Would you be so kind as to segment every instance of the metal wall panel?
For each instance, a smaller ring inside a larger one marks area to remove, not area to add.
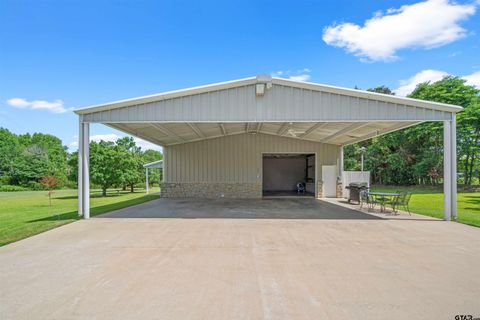
[[[435,111],[424,108],[348,96],[280,85],[275,85],[265,93],[264,97],[256,97],[254,85],[243,86],[166,100],[83,115],[83,121],[90,122],[123,122],[174,121],[203,122],[278,121],[376,121],[385,120],[404,121],[408,120],[429,121],[438,121],[451,119],[451,112]]]
[[[166,147],[164,149],[164,182],[262,182],[262,153],[316,153],[317,181],[321,176],[321,165],[336,165],[340,155],[340,146],[325,144],[263,134],[241,134]]]

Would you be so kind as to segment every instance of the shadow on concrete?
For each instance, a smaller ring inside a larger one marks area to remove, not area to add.
[[[90,213],[91,217],[92,217],[109,212],[117,212],[112,210],[117,210],[128,207],[137,206],[146,202],[151,201],[159,197],[158,193],[153,193],[155,194],[150,194],[140,197],[112,203],[100,206],[90,207]],[[47,221],[53,221],[72,220],[72,221],[80,219],[78,215],[78,211],[74,211],[62,212],[53,213],[46,217],[38,219],[30,220],[27,222],[32,223]]]
[[[173,218],[196,219],[206,218],[239,219],[341,219],[364,220],[383,220],[382,218],[343,207],[312,198],[273,198],[269,199],[159,199],[135,206],[111,212],[99,216],[96,218]]]

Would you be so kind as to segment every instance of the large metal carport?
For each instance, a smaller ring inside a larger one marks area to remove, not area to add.
[[[89,123],[100,123],[167,148],[179,144],[247,133],[257,133],[331,144],[341,148],[339,163],[339,177],[343,169],[343,146],[358,142],[428,121],[443,121],[444,128],[444,219],[449,220],[457,215],[456,202],[457,187],[456,178],[456,113],[463,109],[457,106],[318,84],[300,82],[262,75],[255,77],[192,88],[103,104],[75,110],[79,117],[79,146],[78,211],[85,219],[89,219]],[[164,171],[168,167],[168,158],[164,158]]]

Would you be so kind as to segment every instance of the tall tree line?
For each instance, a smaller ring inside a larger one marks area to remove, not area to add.
[[[443,124],[439,122],[429,122],[398,131],[350,146],[345,147],[345,170],[358,170],[360,166],[360,147],[366,147],[364,169],[371,171],[372,182],[378,184],[424,184],[435,185],[442,182],[443,172]],[[452,76],[448,76],[437,82],[420,84],[408,97],[412,98],[445,103],[462,106],[464,110],[457,114],[457,151],[459,182],[469,186],[475,183],[480,183],[480,103],[479,90],[472,86],[466,85],[465,80]],[[375,92],[393,94],[388,88],[383,86],[368,90]]]
[[[0,186],[5,184],[22,186],[34,189],[41,188],[40,179],[45,176],[55,176],[61,185],[68,185],[68,165],[67,163],[69,155],[66,147],[62,145],[61,140],[54,136],[40,133],[16,135],[4,128],[0,128]]]
[[[60,139],[52,135],[40,133],[17,135],[4,128],[0,128],[0,186],[19,186],[34,190],[46,188],[41,182],[43,177],[55,177],[58,187],[62,188],[66,187],[75,188],[77,184],[77,174],[78,156],[77,152],[69,153],[66,146],[63,146]],[[145,176],[143,164],[162,159],[162,155],[159,151],[149,150],[143,151],[132,138],[126,137],[113,142],[102,141],[98,142],[90,142],[90,160],[91,180],[94,186],[101,188],[105,196],[107,188],[116,187],[133,191],[137,184],[143,183]],[[150,174],[152,183],[160,181],[160,170],[151,170]]]

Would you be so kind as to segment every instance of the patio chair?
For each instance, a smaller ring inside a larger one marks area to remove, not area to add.
[[[363,205],[366,204],[369,211],[370,210],[375,208],[375,205],[379,204],[379,203],[375,198],[368,194],[368,190],[366,189],[364,189],[360,191],[360,209],[362,209]]]
[[[387,207],[385,206],[389,206],[391,207],[394,214],[398,213],[397,212],[397,206],[399,202],[401,197],[403,197],[403,195],[401,191],[395,191],[400,195],[389,198],[384,198],[383,202],[382,202],[385,208]]]
[[[411,215],[411,213],[409,207],[409,202],[411,198],[412,194],[411,192],[400,192],[400,195],[396,197],[391,201],[389,203],[392,207],[393,211],[396,212],[396,211],[400,206]]]

